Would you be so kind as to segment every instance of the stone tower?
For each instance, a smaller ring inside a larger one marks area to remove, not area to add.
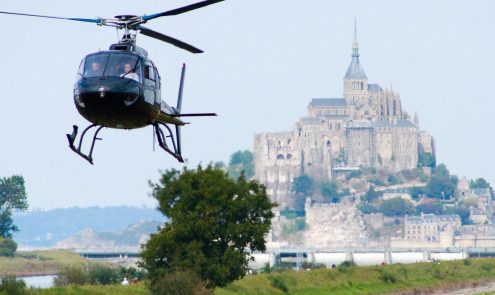
[[[359,60],[359,51],[357,37],[357,33],[356,22],[355,20],[354,29],[354,37],[352,47],[352,59],[350,64],[344,77],[344,97],[349,105],[356,104],[354,105],[359,106],[364,105],[367,101],[369,96],[368,93],[368,80],[363,68]]]

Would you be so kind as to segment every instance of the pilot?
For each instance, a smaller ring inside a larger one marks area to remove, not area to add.
[[[140,79],[138,74],[134,72],[131,64],[129,63],[125,63],[124,68],[124,74],[121,75],[121,77],[123,77],[135,80],[135,81],[140,82]]]
[[[93,61],[91,64],[90,68],[86,74],[86,76],[92,77],[101,75],[101,65],[97,61]]]

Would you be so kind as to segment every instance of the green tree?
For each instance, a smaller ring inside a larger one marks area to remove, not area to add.
[[[357,207],[363,214],[369,214],[376,213],[379,211],[376,208],[368,203],[361,202]]]
[[[367,192],[364,196],[364,199],[368,202],[370,203],[377,199],[381,196],[381,193],[374,190],[374,186],[372,185],[371,184]]]
[[[444,214],[444,211],[443,206],[441,202],[430,202],[432,203],[427,203],[421,204],[415,207],[417,213],[421,213],[430,214],[432,213],[438,215]]]
[[[480,189],[491,188],[490,184],[483,178],[478,178],[478,179],[470,181],[470,188],[473,189]]]
[[[451,176],[448,170],[444,164],[440,164],[435,168],[432,176],[426,187],[426,194],[428,197],[435,198],[443,199],[444,200],[452,198],[454,196],[456,187],[458,180],[456,176]]]
[[[158,200],[160,211],[170,219],[158,233],[152,234],[142,253],[143,266],[154,278],[180,271],[193,272],[206,282],[208,287],[224,286],[244,276],[247,270],[251,252],[265,250],[265,234],[269,231],[273,214],[271,210],[274,206],[267,195],[265,187],[254,180],[247,181],[243,174],[235,181],[222,170],[209,166],[205,169],[200,166],[195,170],[168,170],[163,173],[159,183],[150,183],[152,190],[151,195]]]
[[[418,166],[421,167],[429,167],[434,168],[436,165],[436,160],[435,156],[431,153],[420,152],[418,155]]]
[[[397,216],[403,216],[406,214],[413,214],[414,212],[414,207],[412,203],[401,198],[398,197],[387,200],[384,200],[381,204],[380,203],[379,212],[384,214],[384,215],[392,217]]]
[[[9,238],[1,238],[0,236],[0,256],[2,256],[13,257],[17,249],[17,243],[13,240]]]
[[[338,187],[336,182],[334,181],[326,181],[319,183],[318,188],[319,186],[320,193],[322,194],[324,202],[326,203],[330,203],[330,202],[334,203],[338,203],[340,200],[340,196],[338,192]]]
[[[253,155],[250,151],[247,150],[243,151],[238,151],[231,155],[229,163],[227,170],[230,176],[234,179],[238,179],[243,172],[245,177],[249,179],[254,176],[254,168]]]
[[[425,187],[413,187],[409,189],[409,193],[414,200],[418,200],[421,197],[425,195],[426,189]]]
[[[464,226],[465,224],[469,224],[472,222],[469,220],[470,214],[470,212],[468,208],[458,207],[449,207],[445,209],[445,214],[458,215],[459,215],[461,219],[461,222]]]
[[[315,187],[315,183],[312,177],[309,176],[305,174],[302,175],[294,178],[293,180],[292,187],[292,191],[297,194],[302,194],[306,196],[312,195],[314,193]]]
[[[478,178],[478,179],[470,181],[470,188],[473,189],[489,189],[492,196],[493,194],[493,189],[488,181],[487,181],[483,178]]]
[[[0,237],[8,238],[12,238],[12,233],[18,231],[18,227],[13,224],[12,211],[19,211],[26,210],[28,207],[24,178],[18,175],[16,175],[9,177],[0,178]]]
[[[305,174],[294,178],[292,185],[292,190],[295,194],[295,201],[294,208],[298,216],[302,216],[305,215],[304,207],[306,198],[314,193],[315,189],[315,182],[312,177]]]

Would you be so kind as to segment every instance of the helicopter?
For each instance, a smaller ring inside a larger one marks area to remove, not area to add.
[[[66,134],[70,149],[93,165],[93,153],[96,141],[101,139],[98,135],[102,128],[127,129],[133,129],[145,127],[151,125],[153,129],[153,134],[157,139],[159,147],[179,161],[184,162],[181,147],[181,127],[189,123],[182,121],[182,117],[216,116],[216,113],[181,113],[184,82],[186,65],[182,66],[177,103],[175,107],[171,106],[161,99],[161,79],[157,67],[149,58],[146,50],[136,45],[136,37],[137,33],[171,44],[177,47],[196,54],[204,52],[192,45],[142,26],[149,21],[161,17],[177,15],[217,3],[225,0],[208,0],[167,11],[144,16],[128,15],[118,15],[113,18],[72,18],[1,11],[0,14],[14,15],[84,22],[105,26],[114,27],[118,30],[123,30],[122,37],[117,44],[112,44],[109,49],[88,54],[81,61],[73,91],[73,98],[77,111],[91,124],[84,129],[77,140],[79,126],[73,125],[72,133]],[[94,129],[88,153],[82,151],[84,139],[90,129]]]

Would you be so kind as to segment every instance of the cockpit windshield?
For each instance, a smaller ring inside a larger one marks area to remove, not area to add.
[[[135,55],[119,53],[102,53],[88,56],[85,61],[84,72],[83,77],[85,78],[107,76],[120,77],[135,80],[140,83],[141,79],[141,65],[137,56]]]

